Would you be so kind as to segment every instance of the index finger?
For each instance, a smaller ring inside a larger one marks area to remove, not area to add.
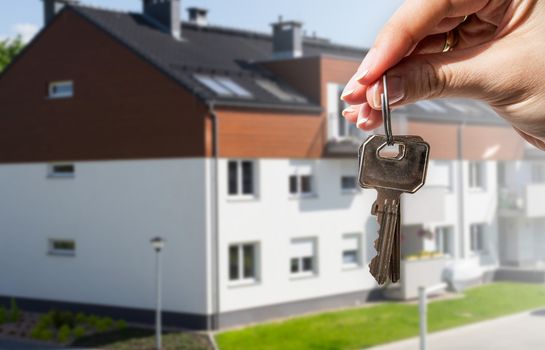
[[[434,28],[440,24],[443,19],[453,17],[458,17],[472,14],[483,8],[490,0],[407,0],[395,13],[380,32],[373,46],[361,64],[357,79],[360,84],[369,85],[380,78],[387,70],[395,65],[411,52],[419,42],[433,32]]]

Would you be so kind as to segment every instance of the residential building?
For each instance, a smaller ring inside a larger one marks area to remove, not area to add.
[[[381,291],[368,271],[378,227],[369,210],[377,194],[357,187],[357,149],[367,135],[342,119],[340,93],[366,51],[303,35],[301,22],[282,21],[272,24],[272,35],[208,25],[205,9],[190,8],[189,21],[181,23],[178,15],[180,0],[144,1],[142,14],[93,8],[70,1],[45,0],[46,26],[0,77],[0,185],[0,227],[4,243],[0,248],[0,265],[13,267],[0,273],[0,297],[17,297],[22,305],[39,311],[53,307],[98,312],[142,322],[153,321],[153,253],[148,240],[157,235],[165,237],[163,305],[167,325],[205,329],[216,329],[329,308],[361,304],[380,297]],[[468,100],[422,101],[394,111],[394,131],[422,136],[432,147],[427,185],[414,195],[403,196],[402,231],[403,255],[410,256],[423,251],[442,251],[443,257],[422,263],[436,266],[432,277],[440,280],[443,269],[450,268],[466,283],[476,283],[491,276],[502,261],[521,261],[520,254],[504,260],[499,251],[497,164],[524,171],[526,150],[520,138],[486,106]],[[544,223],[536,219],[536,238]],[[531,215],[542,218],[545,214],[538,210]]]

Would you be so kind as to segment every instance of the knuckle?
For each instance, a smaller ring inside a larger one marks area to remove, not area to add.
[[[421,97],[425,99],[443,97],[445,94],[448,80],[451,75],[447,66],[434,64],[434,62],[428,59],[423,59],[420,68],[419,78],[421,91]]]

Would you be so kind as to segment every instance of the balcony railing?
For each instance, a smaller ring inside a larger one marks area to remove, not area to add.
[[[528,184],[522,188],[522,190],[518,191],[506,189],[502,189],[499,191],[498,202],[498,207],[500,214],[504,216],[523,215],[527,218],[536,218],[545,217],[545,206],[543,202],[545,197],[545,184]]]

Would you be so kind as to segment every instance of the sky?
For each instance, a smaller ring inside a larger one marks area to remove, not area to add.
[[[373,42],[378,31],[403,0],[388,0],[384,1],[362,0],[244,0],[182,0],[183,18],[186,18],[186,8],[192,6],[203,7],[209,9],[209,24],[253,30],[266,33],[271,32],[270,24],[278,19],[279,14],[288,20],[298,20],[303,22],[305,30],[310,34],[314,32],[320,37],[328,38],[335,42],[361,47],[369,47]],[[28,41],[43,27],[43,2],[39,0],[0,0],[0,39],[12,38],[18,34],[22,36],[24,41]],[[141,12],[141,0],[80,0],[83,4],[125,11]]]

